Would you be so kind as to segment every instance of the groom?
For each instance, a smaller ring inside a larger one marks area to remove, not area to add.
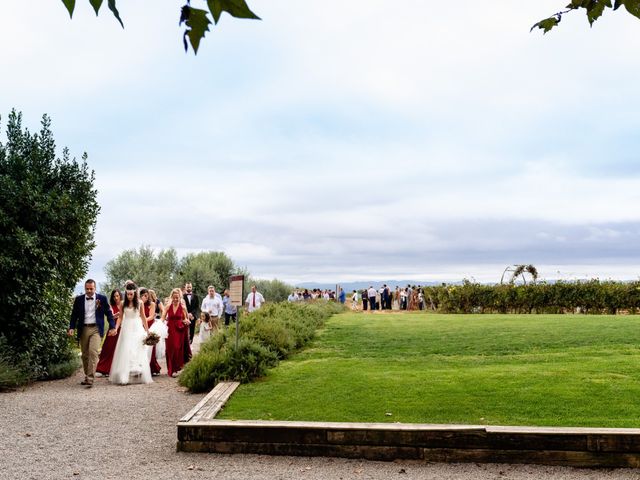
[[[109,323],[109,330],[108,335],[115,335],[115,322],[107,298],[103,295],[96,293],[96,282],[89,278],[85,283],[85,294],[77,296],[74,300],[68,332],[68,336],[73,336],[76,329],[82,355],[82,360],[85,377],[81,383],[89,388],[93,385],[101,341],[104,334],[104,317],[106,316]]]

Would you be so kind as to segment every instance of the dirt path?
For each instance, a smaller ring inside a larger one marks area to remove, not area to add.
[[[21,391],[0,394],[0,478],[13,480],[34,479],[213,479],[337,479],[422,479],[492,479],[537,480],[541,478],[566,479],[640,479],[640,470],[591,470],[535,466],[428,464],[411,462],[391,463],[338,459],[178,453],[175,448],[177,420],[200,400],[203,395],[190,395],[165,375],[155,377],[152,385],[112,386],[103,378],[98,379],[93,389],[86,389],[78,384],[83,377],[79,374],[70,379],[37,383]]]

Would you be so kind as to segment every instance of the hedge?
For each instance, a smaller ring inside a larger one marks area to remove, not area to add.
[[[542,282],[519,285],[508,284],[488,285],[465,281],[459,285],[450,285],[423,287],[426,307],[445,313],[563,313],[614,314],[623,312],[634,314],[640,310],[640,281],[628,282],[602,281],[595,279],[587,281],[560,281],[552,283]]]
[[[200,351],[185,367],[179,378],[179,383],[194,393],[208,391],[220,381],[233,380],[245,383],[265,375],[268,369],[274,367],[277,363],[305,345],[312,339],[315,333],[330,316],[343,311],[345,306],[332,302],[300,304],[286,303],[268,304],[253,313],[242,315],[240,319],[240,338],[238,349],[235,348],[235,327],[227,328],[212,337],[202,345]]]

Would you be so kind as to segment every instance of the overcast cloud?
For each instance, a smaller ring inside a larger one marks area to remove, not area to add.
[[[198,56],[183,53],[177,20],[180,3],[133,0],[118,3],[126,27],[123,31],[107,9],[96,19],[87,0],[79,1],[72,22],[60,1],[25,0],[1,5],[0,110],[4,120],[11,107],[23,111],[26,125],[36,130],[42,113],[51,115],[58,146],[68,146],[77,158],[86,150],[96,178],[101,207],[90,275],[102,280],[104,264],[125,249],[148,245],[158,249],[174,247],[181,253],[221,249],[256,276],[291,281],[336,281],[398,278],[496,281],[508,263],[534,263],[544,278],[638,278],[640,227],[640,135],[640,68],[635,53],[640,49],[640,21],[622,12],[606,15],[590,29],[582,13],[565,16],[559,29],[546,34],[528,32],[531,24],[563,7],[559,0],[524,3],[511,0],[435,2],[249,0],[262,22],[235,20],[225,15],[203,42]]]

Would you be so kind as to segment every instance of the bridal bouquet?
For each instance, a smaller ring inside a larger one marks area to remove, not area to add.
[[[159,335],[153,332],[149,332],[147,336],[143,341],[143,344],[149,346],[153,346],[157,344],[160,340],[160,339]]]

